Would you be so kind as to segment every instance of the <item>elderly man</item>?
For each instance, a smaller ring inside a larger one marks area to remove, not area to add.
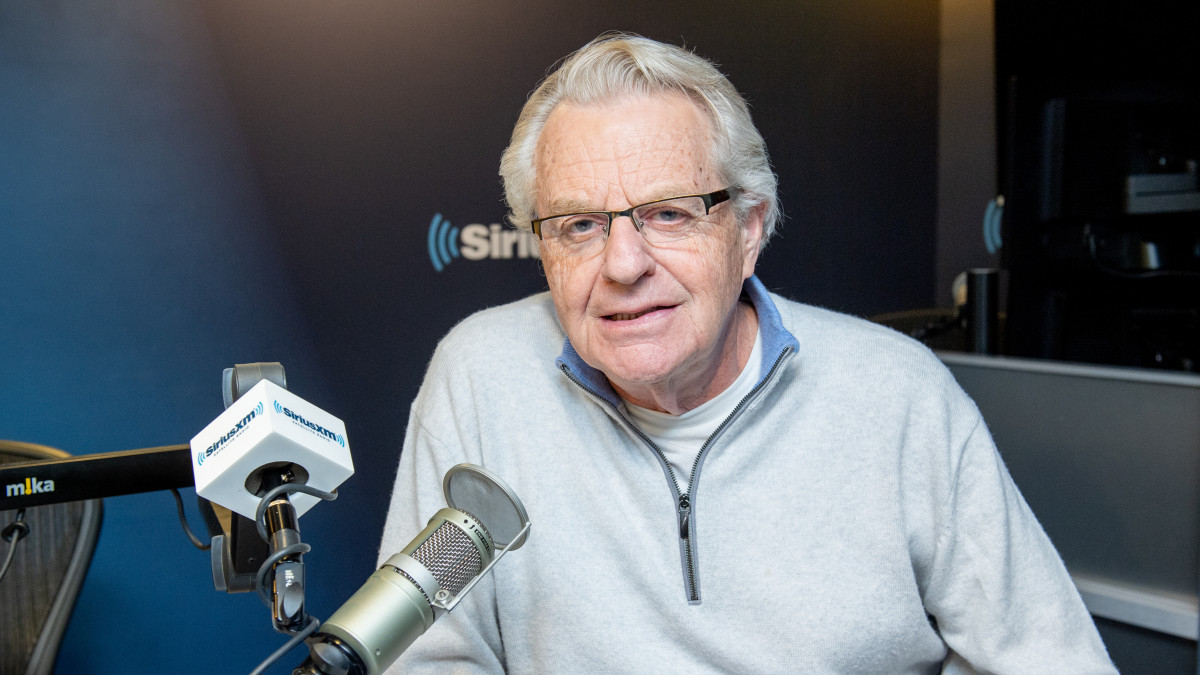
[[[740,95],[710,63],[686,51],[637,37],[602,37],[574,54],[529,97],[500,166],[514,223],[538,235],[549,291],[463,320],[439,345],[412,409],[381,555],[399,551],[444,502],[440,489],[443,473],[457,462],[476,462],[506,479],[536,524],[525,547],[502,564],[405,654],[397,672],[774,672],[778,673],[1115,672],[1062,563],[1004,469],[978,411],[928,349],[886,329],[770,294],[753,274],[758,255],[780,217],[766,151]]]

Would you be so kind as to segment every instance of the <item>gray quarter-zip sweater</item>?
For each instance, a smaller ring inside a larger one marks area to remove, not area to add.
[[[770,295],[753,276],[744,289],[758,313],[764,342],[761,380],[701,447],[689,484],[680,485],[656,446],[635,426],[602,374],[583,363],[565,339],[548,293],[478,313],[456,326],[438,347],[413,406],[380,553],[382,561],[405,546],[445,502],[441,487],[444,472],[458,462],[480,463],[504,479],[524,503],[533,524],[529,539],[409,649],[392,672],[626,673],[631,672],[844,673],[1115,673],[1060,559],[1013,484],[976,409],[933,354],[888,328]]]

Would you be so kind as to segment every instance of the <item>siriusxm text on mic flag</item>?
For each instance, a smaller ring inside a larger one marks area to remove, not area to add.
[[[305,484],[330,493],[354,472],[344,422],[266,379],[242,395],[191,440],[192,463],[197,495],[254,520],[261,496],[248,490],[247,481],[263,467],[272,464],[292,463],[300,467]],[[319,498],[298,492],[291,497],[297,515],[301,515],[317,503]]]

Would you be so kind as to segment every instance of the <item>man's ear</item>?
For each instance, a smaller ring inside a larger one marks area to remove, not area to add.
[[[750,277],[754,272],[762,240],[764,226],[765,202],[754,206],[747,215],[742,227],[743,279]]]

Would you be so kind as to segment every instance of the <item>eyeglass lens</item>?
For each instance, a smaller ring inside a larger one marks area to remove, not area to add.
[[[642,205],[634,208],[629,215],[644,237],[651,243],[669,242],[692,236],[706,214],[706,206],[703,197],[689,196]],[[605,240],[612,225],[612,213],[596,212],[569,215],[545,220],[541,224],[542,237],[549,243],[568,251],[576,250],[583,251]],[[616,213],[617,218],[624,214]]]

